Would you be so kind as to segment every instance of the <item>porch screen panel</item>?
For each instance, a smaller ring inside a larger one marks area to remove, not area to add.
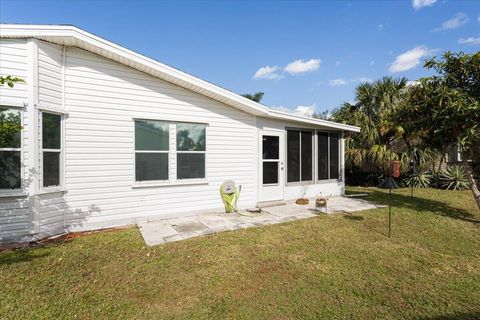
[[[293,131],[289,130],[287,133],[287,182],[296,182],[300,181],[300,131]]]
[[[339,177],[339,134],[337,133],[330,133],[330,179],[338,179]]]
[[[329,149],[328,142],[329,138],[328,133],[324,132],[318,132],[317,136],[318,136],[318,172],[318,180],[324,180],[329,179]]]
[[[312,137],[312,132],[301,132],[301,181],[313,181],[313,171],[312,158],[313,154]]]

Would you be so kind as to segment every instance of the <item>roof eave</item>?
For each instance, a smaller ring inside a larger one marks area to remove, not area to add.
[[[135,68],[135,64],[142,65],[141,71],[151,74],[159,78],[207,96],[216,100],[254,115],[267,115],[269,109],[267,107],[220,87],[201,79],[147,57],[78,28],[74,26],[66,25],[28,25],[2,24],[0,27],[0,37],[5,38],[35,38],[48,41],[62,45],[74,45],[84,49],[90,45],[98,49],[95,53],[105,56],[101,51],[109,52],[108,58],[124,64],[130,60],[129,66]]]
[[[360,132],[361,128],[356,126],[349,125],[335,122],[321,119],[314,118],[302,116],[292,114],[275,110],[269,110],[269,117],[278,119],[291,121],[305,123],[312,125],[343,131],[356,132]]]

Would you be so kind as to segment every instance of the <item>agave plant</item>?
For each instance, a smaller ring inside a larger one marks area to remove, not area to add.
[[[437,183],[436,183],[439,188],[451,190],[463,190],[468,188],[469,186],[465,171],[462,166],[451,166],[442,172],[438,173],[437,178]]]
[[[407,177],[404,181],[405,185],[411,188],[426,188],[430,186],[433,176],[429,173],[425,171],[421,171]]]

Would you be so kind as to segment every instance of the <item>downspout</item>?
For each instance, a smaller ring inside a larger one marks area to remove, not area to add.
[[[63,152],[62,161],[63,162],[62,169],[62,183],[64,188],[66,188],[66,150],[65,137],[66,127],[65,129],[66,119],[67,115],[64,115],[62,123],[62,133],[61,137],[62,137]],[[65,97],[65,84],[66,62],[66,47],[64,44],[62,47],[62,107],[64,112],[66,110]],[[66,232],[66,204],[63,209],[63,231]],[[64,200],[66,203],[66,193],[63,193]]]
[[[39,177],[38,130],[39,128],[37,106],[39,101],[38,96],[38,44],[36,39],[32,38],[27,40],[28,56],[28,69],[29,71],[27,85],[28,83],[28,101],[27,112],[29,121],[26,132],[27,139],[29,143],[28,152],[28,175],[24,182],[29,184],[24,187],[27,189],[28,197],[29,229],[31,236],[31,240],[36,240],[40,230],[38,212],[38,206],[37,195],[39,188]]]

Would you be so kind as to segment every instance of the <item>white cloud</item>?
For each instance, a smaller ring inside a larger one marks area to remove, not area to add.
[[[420,83],[420,81],[416,80],[410,80],[412,81],[407,81],[406,86],[412,86],[419,85]]]
[[[280,68],[277,66],[264,66],[266,67],[262,67],[257,70],[253,77],[255,79],[268,79],[272,80],[281,78],[281,76],[278,72]]]
[[[358,77],[360,78],[353,79],[352,82],[358,82],[362,83],[367,82],[373,82],[373,79],[366,77]]]
[[[340,79],[334,79],[329,81],[329,85],[332,86],[342,86],[347,84],[347,81],[344,79],[338,78]]]
[[[434,5],[437,1],[438,0],[412,0],[412,4],[413,8],[417,10],[423,7],[429,7]]]
[[[432,51],[427,48],[428,47],[422,46],[418,46],[401,54],[397,56],[394,62],[389,66],[389,71],[393,73],[398,72],[410,70],[420,64],[420,60],[425,57],[431,55]]]
[[[471,37],[467,38],[462,38],[458,40],[459,45],[460,44],[475,45],[480,45],[480,37],[477,38]]]
[[[340,78],[336,79],[333,79],[329,81],[329,85],[332,86],[341,86],[346,85],[349,83],[356,83],[373,82],[373,79],[366,77],[357,77],[359,78],[347,79]]]
[[[321,61],[320,59],[311,59],[307,61],[302,60],[300,59],[301,60],[296,60],[286,65],[284,69],[288,73],[293,75],[298,74],[309,72],[311,72],[319,69]]]
[[[277,107],[271,107],[274,109],[282,112],[291,113],[297,115],[303,116],[312,117],[315,112],[316,105],[314,102],[314,104],[307,106],[302,106],[300,105],[294,108],[290,108],[281,106]]]
[[[456,29],[468,23],[469,19],[466,14],[462,13],[456,13],[452,18],[448,20],[443,22],[441,26],[431,30],[435,32],[447,30]]]

